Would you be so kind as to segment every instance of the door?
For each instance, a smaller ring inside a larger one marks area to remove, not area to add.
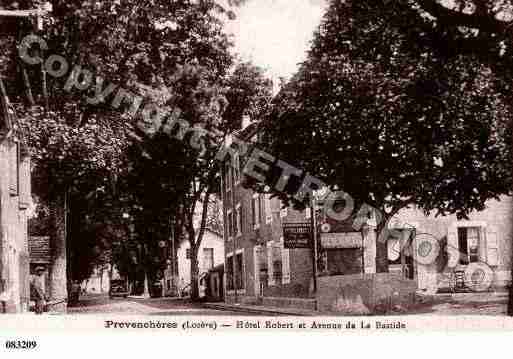
[[[327,268],[330,275],[343,275],[363,273],[362,258],[363,253],[361,248],[339,248],[335,249],[326,249],[327,257]]]

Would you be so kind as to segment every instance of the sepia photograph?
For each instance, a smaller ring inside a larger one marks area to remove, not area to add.
[[[75,330],[111,332],[208,333],[214,331],[247,332],[406,332],[410,330],[513,329],[513,0],[490,0],[0,0],[0,326],[9,336],[0,343],[2,350],[37,350],[38,340],[15,334],[27,329],[43,332]]]

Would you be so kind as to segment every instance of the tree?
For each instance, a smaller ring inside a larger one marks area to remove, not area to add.
[[[179,113],[179,118],[187,124],[185,134],[179,126],[169,129],[167,121],[157,125],[157,131],[140,131],[144,139],[141,147],[136,151],[133,163],[137,169],[134,173],[145,173],[146,179],[140,182],[141,205],[148,217],[161,218],[161,223],[169,223],[161,217],[171,216],[174,220],[174,238],[178,239],[183,236],[190,243],[191,271],[191,297],[197,300],[199,275],[198,260],[198,251],[206,228],[214,226],[210,212],[213,198],[220,190],[219,164],[216,158],[225,136],[241,125],[243,116],[256,113],[266,106],[271,96],[271,85],[259,68],[247,63],[236,65],[230,73],[228,63],[221,63],[224,74],[220,75],[221,71],[212,72],[212,68],[193,64],[184,64],[171,79],[175,95],[165,103],[175,113]],[[202,134],[200,146],[191,146],[198,131]],[[134,179],[139,180],[143,176],[136,175]],[[156,180],[160,185],[159,189],[155,185]]]
[[[510,71],[503,71],[511,61],[504,51],[510,52],[511,37],[505,33],[476,34],[472,29],[462,29],[445,17],[435,18],[427,15],[422,6],[434,2],[418,1],[420,8],[408,1],[335,1],[331,4],[314,38],[308,57],[298,72],[274,100],[273,106],[262,127],[265,133],[263,143],[277,158],[295,165],[332,186],[338,185],[355,200],[357,206],[366,203],[381,211],[384,216],[383,224],[402,208],[414,204],[427,213],[433,211],[439,214],[455,213],[464,218],[470,211],[483,209],[486,201],[511,192],[511,94],[509,86]],[[386,247],[382,243],[377,246],[377,271],[386,271]]]
[[[35,191],[40,198],[48,203],[53,221],[52,245],[55,255],[52,276],[51,297],[59,301],[66,297],[66,258],[68,237],[66,221],[70,198],[80,198],[80,194],[94,192],[99,188],[115,186],[127,166],[123,158],[129,145],[139,140],[127,137],[142,115],[131,111],[138,96],[145,99],[150,96],[146,88],[163,88],[172,84],[178,87],[183,85],[174,81],[175,73],[186,73],[196,67],[209,70],[201,73],[207,83],[223,77],[225,69],[231,62],[231,56],[226,50],[230,43],[222,31],[219,16],[228,12],[214,1],[208,0],[193,2],[186,0],[143,3],[130,0],[116,1],[50,1],[52,10],[44,19],[42,30],[37,33],[46,41],[48,49],[35,52],[43,58],[52,55],[63,55],[70,67],[61,77],[46,76],[49,69],[39,64],[28,66],[18,59],[16,48],[23,36],[34,31],[30,21],[14,26],[13,36],[6,40],[8,52],[1,59],[2,69],[8,84],[7,88],[11,99],[23,105],[17,109],[23,117],[34,153]],[[37,7],[38,1],[27,1],[17,5],[23,9]],[[121,100],[121,89],[129,93],[128,101]],[[20,88],[26,88],[26,97],[21,95]]]
[[[240,62],[235,67],[233,71],[227,79],[227,90],[225,95],[228,103],[223,115],[223,120],[228,126],[230,131],[234,131],[241,128],[244,116],[255,121],[263,113],[267,110],[271,99],[272,81],[265,77],[263,70],[249,62]]]

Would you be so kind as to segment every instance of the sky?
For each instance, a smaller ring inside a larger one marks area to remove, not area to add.
[[[250,0],[236,11],[237,19],[227,24],[227,31],[234,35],[235,49],[243,60],[250,60],[255,64],[265,69],[268,75],[277,83],[280,77],[290,78],[298,68],[297,64],[304,60],[314,31],[319,25],[325,9],[326,0]]]

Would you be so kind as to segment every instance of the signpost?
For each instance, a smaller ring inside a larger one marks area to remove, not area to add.
[[[312,234],[311,227],[310,223],[306,222],[307,223],[284,223],[283,226],[284,248],[290,249],[307,248],[312,248]]]

